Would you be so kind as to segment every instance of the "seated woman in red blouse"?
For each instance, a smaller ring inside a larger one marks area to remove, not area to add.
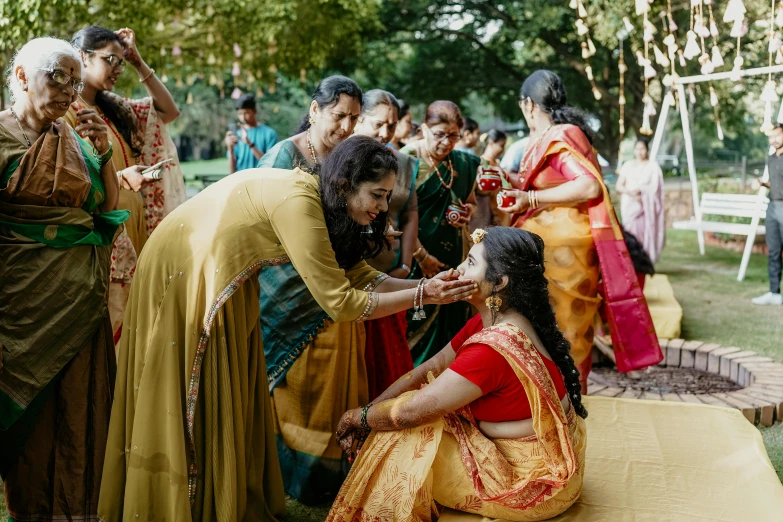
[[[394,383],[370,405],[346,412],[338,426],[338,441],[350,459],[357,459],[330,512],[329,520],[351,519],[359,513],[384,520],[429,520],[442,506],[507,520],[545,520],[569,508],[581,493],[585,447],[585,410],[581,402],[579,374],[569,354],[569,344],[557,327],[544,275],[544,242],[538,235],[521,229],[498,227],[485,231],[476,229],[468,258],[453,275],[478,282],[478,290],[468,300],[479,312],[440,353]]]

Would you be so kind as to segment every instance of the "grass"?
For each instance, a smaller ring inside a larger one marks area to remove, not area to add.
[[[190,161],[181,163],[181,168],[186,181],[193,181],[197,175],[213,175],[228,174],[228,162],[227,158],[218,158],[218,159],[198,161]]]
[[[770,357],[783,363],[783,307],[755,307],[749,299],[768,291],[766,256],[752,255],[745,281],[736,282],[741,255],[715,247],[706,246],[706,256],[699,255],[695,232],[668,230],[667,243],[661,259],[656,267],[659,272],[668,275],[678,300],[683,307],[682,338],[738,346]],[[783,480],[783,422],[760,430],[769,456],[782,482]],[[307,507],[288,497],[286,521],[291,522],[321,522],[326,518],[330,505]],[[183,167],[190,175],[219,173],[226,160],[184,163]],[[0,503],[0,521],[5,517],[4,503]]]

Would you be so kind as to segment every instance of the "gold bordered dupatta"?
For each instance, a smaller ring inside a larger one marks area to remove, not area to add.
[[[528,509],[552,497],[565,487],[577,471],[579,464],[569,433],[569,419],[561,404],[554,384],[540,354],[527,336],[518,328],[510,323],[487,328],[469,338],[464,344],[483,344],[491,347],[504,357],[522,383],[530,403],[535,436],[519,441],[520,449],[531,450],[535,445],[543,458],[545,465],[542,469],[531,469],[526,475],[520,475],[518,470],[511,470],[509,464],[493,442],[480,432],[468,406],[444,417],[448,431],[452,432],[458,440],[462,460],[471,478],[476,494],[481,500],[494,502],[510,508]],[[506,471],[506,477],[498,478],[497,471]]]
[[[547,369],[539,353],[524,333],[513,325],[504,324],[482,330],[465,342],[487,344],[504,356],[523,385],[530,401],[535,436],[519,439],[489,439],[481,433],[468,405],[428,424],[394,431],[373,431],[365,443],[326,520],[432,520],[442,506],[495,518],[518,520],[544,520],[563,512],[575,502],[581,492],[586,438],[584,421],[571,410],[565,414]],[[415,390],[378,406],[391,411],[415,397]]]

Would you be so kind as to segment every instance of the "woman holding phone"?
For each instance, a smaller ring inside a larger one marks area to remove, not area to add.
[[[74,34],[72,43],[81,53],[85,86],[64,118],[75,128],[79,111],[95,110],[109,127],[109,137],[115,152],[112,158],[121,186],[118,208],[131,211],[124,230],[115,243],[112,253],[111,280],[109,292],[109,308],[115,343],[119,341],[124,314],[137,259],[148,237],[163,218],[186,199],[185,187],[175,147],[165,127],[179,116],[179,111],[170,93],[155,73],[144,61],[137,50],[134,31],[126,28],[116,32],[102,27],[89,26]],[[119,76],[125,69],[127,63],[132,65],[150,96],[136,100],[127,100],[111,92]]]

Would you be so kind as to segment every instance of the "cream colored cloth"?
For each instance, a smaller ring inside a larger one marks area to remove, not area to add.
[[[583,490],[581,496],[570,509],[551,521],[608,522],[778,522],[783,519],[783,488],[768,458],[759,432],[736,410],[704,405],[595,397],[583,397],[588,413],[587,424],[590,440],[587,449]],[[492,520],[446,509],[439,522],[475,522]]]
[[[657,336],[663,339],[672,339],[679,338],[681,334],[681,325],[683,314],[682,308],[676,299],[671,285],[666,275],[658,274],[651,276],[646,276],[644,291]]]

